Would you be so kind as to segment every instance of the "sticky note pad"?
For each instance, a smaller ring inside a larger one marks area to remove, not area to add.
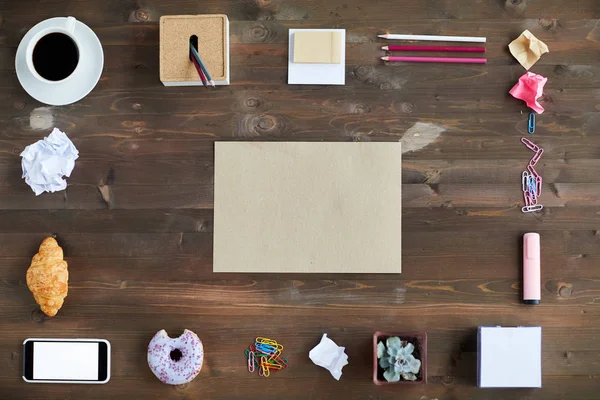
[[[479,327],[478,342],[478,386],[489,388],[510,388],[538,388],[542,387],[542,350],[541,346],[542,340],[542,332],[541,327]]]
[[[325,31],[299,30],[294,33],[294,63],[310,63],[337,64],[341,63],[342,34],[338,31]]]
[[[315,142],[215,142],[215,148],[213,272],[261,273],[401,273],[402,162],[401,143],[351,142],[322,143]]]

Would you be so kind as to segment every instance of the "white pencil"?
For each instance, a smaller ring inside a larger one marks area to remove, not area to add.
[[[460,42],[471,42],[486,43],[486,37],[478,37],[456,36],[449,36],[427,35],[421,35],[399,34],[385,34],[381,35],[378,35],[378,37],[386,39],[399,40],[428,41],[437,41]]]

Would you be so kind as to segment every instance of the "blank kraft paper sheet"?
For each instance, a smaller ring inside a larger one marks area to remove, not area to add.
[[[401,143],[325,143],[289,142],[216,142],[215,148],[214,249],[213,272],[312,273],[401,273]]]

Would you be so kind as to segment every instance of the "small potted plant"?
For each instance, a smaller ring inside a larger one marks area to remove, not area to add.
[[[395,333],[375,332],[373,339],[374,364],[373,375],[373,380],[376,385],[382,385],[395,383],[408,384],[421,384],[427,382],[427,337],[426,333]]]

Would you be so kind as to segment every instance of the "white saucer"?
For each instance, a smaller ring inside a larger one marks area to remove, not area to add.
[[[58,106],[70,104],[78,101],[90,93],[99,80],[103,70],[104,58],[102,46],[96,34],[86,25],[80,21],[76,21],[75,29],[77,33],[77,38],[80,43],[79,52],[79,62],[78,67],[71,77],[63,82],[43,82],[37,79],[27,67],[26,58],[26,52],[28,44],[37,33],[45,29],[60,25],[64,25],[67,18],[58,17],[42,21],[29,30],[19,44],[16,55],[15,64],[18,80],[27,93],[35,99],[45,104]]]

